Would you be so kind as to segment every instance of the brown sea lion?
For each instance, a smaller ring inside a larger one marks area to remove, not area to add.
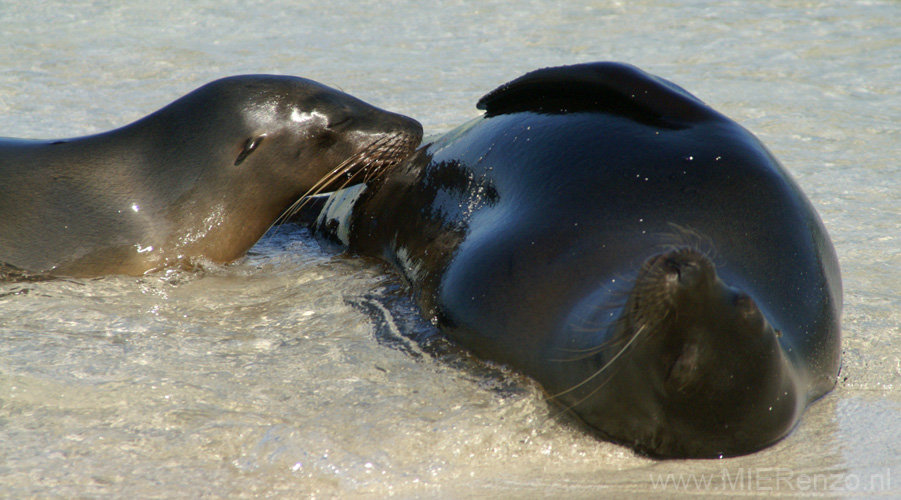
[[[347,94],[306,79],[288,76],[247,75],[222,78],[198,89],[154,113],[122,128],[91,136],[60,140],[0,139],[0,262],[7,272],[82,277],[112,274],[136,275],[173,266],[189,266],[203,260],[225,264],[242,256],[293,203],[308,193],[328,190],[373,177],[411,152],[421,141],[422,128],[415,120],[376,108]]]

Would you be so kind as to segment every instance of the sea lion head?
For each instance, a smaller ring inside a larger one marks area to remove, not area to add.
[[[611,326],[612,338],[592,361],[592,381],[558,398],[591,427],[602,429],[607,436],[656,457],[723,457],[752,452],[771,444],[790,431],[804,407],[796,373],[779,342],[780,333],[771,326],[752,297],[720,280],[712,261],[693,248],[679,248],[648,258],[641,268],[619,319]]]
[[[221,92],[229,98],[234,98],[240,115],[238,124],[243,134],[233,146],[234,167],[239,167],[246,162],[286,165],[295,176],[294,183],[305,186],[316,186],[316,191],[327,191],[374,176],[412,152],[422,139],[422,127],[418,122],[405,116],[380,109],[343,92],[304,78],[272,75],[246,75],[219,80],[209,85],[224,87]],[[355,176],[362,171],[366,176]]]
[[[422,127],[418,122],[405,116],[380,109],[343,92],[304,78],[274,75],[242,75],[217,80],[198,89],[146,119],[153,126],[179,127],[164,134],[149,134],[180,142],[169,147],[174,161],[165,163],[174,171],[169,176],[182,178],[166,189],[183,192],[162,194],[157,199],[166,199],[164,219],[171,221],[167,243],[158,245],[161,268],[199,255],[214,262],[228,262],[243,255],[282,215],[291,210],[306,196],[335,190],[375,178],[413,152],[421,141]]]
[[[35,273],[83,277],[111,274],[139,275],[164,268],[193,267],[200,262],[228,263],[242,256],[295,203],[307,195],[373,179],[414,151],[421,139],[422,127],[415,120],[377,108],[352,96],[307,79],[274,75],[241,75],[213,81],[130,125],[91,136],[49,141],[7,141],[3,143],[4,215],[0,230],[0,258],[5,266]]]

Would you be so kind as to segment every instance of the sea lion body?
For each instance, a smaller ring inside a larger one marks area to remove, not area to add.
[[[421,139],[421,126],[414,120],[379,109],[353,97],[307,79],[269,75],[245,75],[221,79],[204,86],[152,114],[120,129],[86,137],[60,140],[0,139],[0,264],[31,273],[76,276],[112,274],[136,275],[175,265],[190,265],[200,259],[225,264],[243,255],[293,202],[315,188],[339,186],[360,171],[382,169],[412,151]],[[316,185],[328,177],[327,186]]]
[[[538,380],[554,402],[571,411],[602,436],[656,457],[719,457],[754,452],[784,437],[796,424],[805,406],[833,388],[840,362],[841,281],[835,251],[814,208],[782,166],[752,134],[675,85],[625,64],[597,63],[535,71],[488,94],[479,104],[487,113],[428,144],[374,184],[334,195],[320,215],[318,228],[359,254],[381,258],[393,264],[411,285],[423,314],[452,339],[483,358],[504,363]]]

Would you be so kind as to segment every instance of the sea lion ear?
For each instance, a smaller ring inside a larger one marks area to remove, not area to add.
[[[536,70],[503,85],[481,98],[477,104],[477,108],[485,111],[489,116],[528,111],[552,114],[589,111],[604,112],[631,117],[641,122],[655,122],[677,128],[683,128],[700,121],[721,116],[697,98],[675,84],[647,73],[631,65],[612,62],[596,62]]]
[[[234,163],[234,166],[238,166],[253,152],[257,149],[262,142],[266,136],[266,134],[259,134],[261,135],[254,136],[247,139],[241,151],[238,155]]]

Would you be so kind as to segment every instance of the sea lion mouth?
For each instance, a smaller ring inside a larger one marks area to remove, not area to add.
[[[344,175],[348,179],[342,188],[355,179],[361,172],[364,176],[362,182],[369,182],[382,175],[415,151],[421,140],[421,136],[412,135],[408,133],[398,132],[398,133],[380,138],[362,149],[357,153],[346,160],[321,180],[319,184],[326,180],[325,186],[329,186]]]
[[[364,183],[372,181],[385,173],[415,151],[422,137],[403,132],[384,136],[372,142],[342,162],[325,175],[318,181],[304,194],[301,199],[332,191],[337,191],[354,183]]]
[[[421,135],[404,132],[398,132],[393,134],[384,136],[372,142],[342,162],[325,175],[283,212],[275,223],[289,220],[299,213],[310,199],[321,194],[340,190],[353,184],[370,182],[382,176],[414,152],[421,142]]]

